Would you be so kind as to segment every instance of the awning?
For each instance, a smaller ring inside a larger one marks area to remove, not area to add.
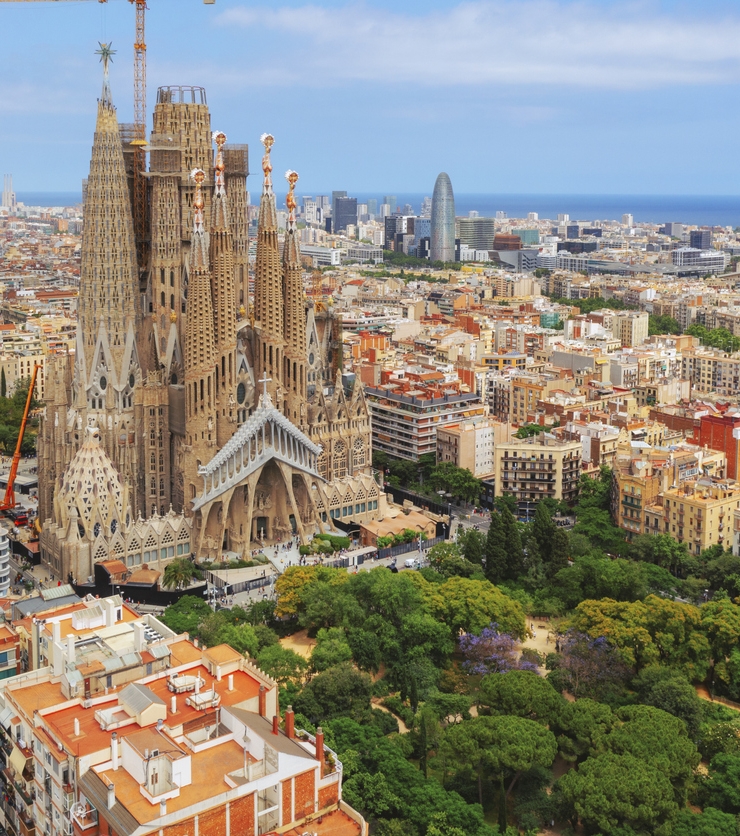
[[[0,723],[6,730],[10,729],[11,722],[10,722],[13,715],[13,709],[9,708],[4,708],[0,713]]]
[[[26,766],[27,760],[26,756],[20,751],[17,746],[14,746],[10,758],[10,762],[17,775],[21,776]]]

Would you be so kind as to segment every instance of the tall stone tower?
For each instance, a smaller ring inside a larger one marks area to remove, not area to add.
[[[73,386],[74,404],[79,412],[77,442],[82,443],[81,431],[90,419],[98,423],[104,448],[131,489],[134,508],[144,508],[138,446],[141,433],[141,387],[143,383],[136,338],[141,325],[141,315],[137,305],[138,287],[135,244],[130,199],[116,112],[112,102],[108,73],[108,63],[112,53],[105,44],[100,51],[104,66],[103,92],[99,101],[90,168],[85,197],[80,272],[77,339]]]
[[[193,211],[194,223],[190,255],[189,299],[185,346],[186,445],[184,449],[187,464],[185,468],[186,498],[194,499],[198,485],[197,468],[210,460],[216,452],[217,433],[216,424],[216,348],[214,334],[214,309],[212,300],[208,245],[208,237],[204,227],[204,200],[202,186],[206,175],[201,169],[194,169],[192,176],[197,188],[193,200]]]
[[[248,174],[248,146],[244,144],[226,144],[223,152],[225,167],[226,188],[229,198],[230,219],[233,242],[235,289],[237,310],[241,327],[246,327],[249,315],[249,246],[246,181]]]
[[[296,202],[294,192],[298,177],[296,172],[288,171],[286,175],[289,185],[289,191],[286,202],[289,212],[288,226],[285,233],[283,249],[283,270],[282,293],[285,308],[284,321],[285,352],[283,381],[286,391],[285,415],[296,425],[306,432],[306,358],[307,352],[306,329],[306,300],[303,285],[303,276],[295,217]]]
[[[223,446],[234,433],[236,420],[235,378],[236,372],[236,317],[233,240],[229,217],[230,213],[225,183],[224,144],[226,140],[225,134],[216,131],[213,138],[217,146],[215,167],[215,187],[212,205],[212,219],[209,255],[212,285],[216,363],[215,375],[217,408],[217,442],[219,447]]]
[[[269,379],[268,391],[277,408],[282,411],[284,396],[282,377],[282,365],[285,347],[283,335],[284,327],[284,310],[282,288],[282,274],[278,242],[276,201],[272,185],[270,153],[275,138],[265,133],[261,138],[265,148],[262,164],[263,170],[263,189],[260,203],[255,272],[254,313],[254,364],[258,379]]]

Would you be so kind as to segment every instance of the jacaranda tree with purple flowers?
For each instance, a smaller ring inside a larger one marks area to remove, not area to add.
[[[509,634],[500,632],[497,623],[492,623],[481,631],[479,635],[472,633],[464,633],[459,640],[459,646],[464,657],[463,668],[468,674],[484,676],[491,673],[506,673],[513,670],[528,670],[537,673],[537,667],[533,663],[520,660],[517,655],[515,638]]]

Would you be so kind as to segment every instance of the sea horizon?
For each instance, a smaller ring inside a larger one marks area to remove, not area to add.
[[[508,218],[525,219],[529,213],[536,212],[541,220],[556,220],[559,214],[567,214],[573,222],[620,221],[623,214],[632,214],[635,224],[673,222],[704,226],[740,226],[740,195],[562,194],[512,194],[460,193],[455,195],[455,211],[458,216],[467,216],[470,211],[477,211],[481,217],[495,217],[497,212],[505,212]],[[53,207],[70,207],[82,204],[81,192],[50,191],[46,192],[17,192],[17,200],[28,206]],[[414,212],[419,212],[423,198],[431,195],[431,191],[427,194],[421,192],[407,193],[396,192],[397,206],[402,209],[406,203],[411,205]],[[382,200],[384,192],[374,193],[360,191],[349,193],[363,203],[370,199]],[[278,208],[284,207],[285,194],[277,193]],[[316,192],[311,195],[320,194],[332,195],[330,190]]]

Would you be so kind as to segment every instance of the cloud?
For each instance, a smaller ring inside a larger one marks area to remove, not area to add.
[[[440,86],[538,85],[637,90],[671,86],[728,83],[740,80],[740,16],[694,15],[691,11],[666,13],[645,2],[607,4],[598,0],[474,0],[440,11],[417,13],[392,11],[359,3],[329,9],[316,4],[297,7],[238,7],[220,13],[217,25],[257,33],[263,47],[272,32],[277,48],[260,54],[258,71],[260,84],[340,85],[344,82],[370,82]],[[273,74],[268,67],[280,61],[280,73]]]

